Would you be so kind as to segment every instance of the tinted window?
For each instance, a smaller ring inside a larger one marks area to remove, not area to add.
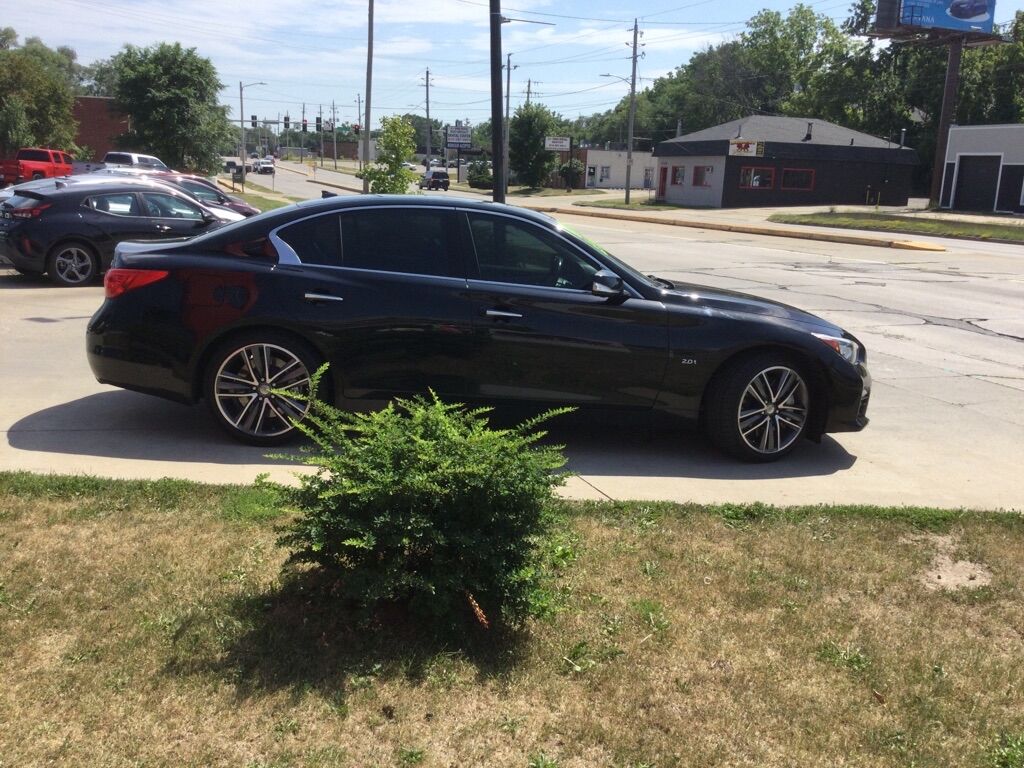
[[[354,211],[342,215],[342,264],[347,267],[413,274],[448,276],[462,276],[463,270],[457,266],[455,217],[453,213],[434,209],[395,208],[391,209],[370,209]]]
[[[17,153],[17,160],[34,161],[51,162],[51,158],[49,152],[42,150],[22,150]]]
[[[63,163],[67,164],[71,164],[74,162],[72,157],[68,155],[62,153],[60,156]]]
[[[107,153],[104,158],[104,162],[111,163],[116,163],[131,164],[131,156],[126,153]]]
[[[565,243],[552,233],[544,231],[540,228],[504,217],[484,214],[469,214],[470,226],[478,263],[480,279],[506,283],[585,290],[589,288],[593,274],[600,268],[574,248]]]
[[[203,216],[202,211],[197,207],[185,200],[164,194],[147,192],[142,194],[145,215],[152,217],[167,218],[180,218],[201,220]]]
[[[133,216],[140,215],[138,204],[135,195],[130,193],[99,195],[86,199],[86,205],[94,210],[118,215]]]
[[[178,183],[201,201],[207,201],[217,203],[222,199],[219,193],[215,190],[201,183],[187,180],[183,180]]]
[[[280,238],[292,248],[303,263],[333,266],[341,266],[341,242],[339,217],[335,214],[329,214],[301,221],[283,228],[279,233]]]

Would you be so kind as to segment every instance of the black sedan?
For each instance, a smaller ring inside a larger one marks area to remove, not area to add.
[[[308,395],[311,371],[330,363],[325,395],[346,408],[361,409],[392,397],[432,390],[446,400],[541,409],[561,405],[637,417],[648,413],[700,422],[720,449],[747,460],[768,461],[786,454],[804,437],[816,440],[824,433],[863,429],[871,384],[863,346],[841,328],[796,308],[732,292],[682,284],[644,275],[545,215],[490,203],[405,196],[352,196],[310,201],[273,211],[182,243],[122,244],[105,282],[107,299],[88,324],[86,353],[98,381],[191,403],[205,399],[215,420],[232,436],[253,444],[272,444],[291,437],[308,404],[288,393]]]
[[[14,188],[13,194],[0,202],[0,254],[12,262],[17,271],[27,274],[46,274],[59,286],[78,286],[94,281],[113,259],[115,245],[125,240],[161,240],[195,235],[217,227],[226,221],[241,219],[241,215],[228,211],[213,212],[182,192],[165,185],[145,180],[86,174],[27,183]]]

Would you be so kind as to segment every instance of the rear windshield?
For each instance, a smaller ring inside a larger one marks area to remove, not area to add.
[[[30,208],[36,206],[44,198],[24,192],[20,192],[3,201],[3,206],[8,206],[12,209]]]
[[[124,163],[131,164],[131,156],[126,153],[107,153],[104,158],[104,162],[117,163]]]
[[[16,159],[20,160],[49,162],[51,160],[50,153],[44,150],[30,149],[19,150],[17,154]]]

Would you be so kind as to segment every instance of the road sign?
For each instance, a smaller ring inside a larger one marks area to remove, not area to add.
[[[447,149],[470,149],[472,145],[471,129],[467,126],[447,126],[446,131],[446,138],[445,145]]]
[[[571,151],[571,141],[569,137],[556,137],[550,136],[545,138],[545,149],[552,151]]]

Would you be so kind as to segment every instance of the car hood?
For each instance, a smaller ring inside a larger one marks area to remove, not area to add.
[[[843,331],[840,327],[806,311],[779,302],[725,289],[717,289],[699,285],[681,284],[677,283],[673,289],[662,291],[662,301],[668,306],[702,307],[714,312],[719,312],[731,315],[748,315],[794,325],[833,335],[842,335]]]

